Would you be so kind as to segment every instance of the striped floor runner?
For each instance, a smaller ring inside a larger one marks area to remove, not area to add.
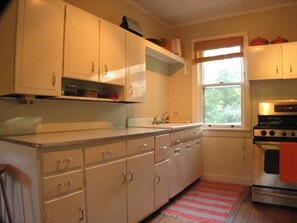
[[[197,184],[193,185],[189,190],[187,190],[179,197],[163,209],[162,211],[164,214],[188,220],[189,222],[210,223],[225,223],[227,220],[231,211],[236,203],[238,195],[240,194],[244,186],[235,184],[215,182],[211,181],[204,180],[200,180]]]

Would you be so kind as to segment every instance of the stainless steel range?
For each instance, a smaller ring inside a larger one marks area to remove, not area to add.
[[[253,176],[252,201],[274,204],[288,206],[297,207],[297,184],[280,182],[279,177],[279,172],[280,142],[297,142],[297,101],[278,101],[262,103],[259,103],[258,114],[258,124],[253,129]]]

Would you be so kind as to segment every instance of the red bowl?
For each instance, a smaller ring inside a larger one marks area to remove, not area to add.
[[[277,38],[273,40],[272,39],[271,44],[284,43],[288,42],[288,40],[282,37],[278,36],[279,37],[275,37]]]
[[[256,38],[250,41],[249,46],[266,45],[270,43],[269,42],[267,39],[259,37]]]

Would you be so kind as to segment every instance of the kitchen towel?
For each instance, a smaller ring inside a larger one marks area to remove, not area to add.
[[[210,223],[226,223],[230,213],[236,203],[238,195],[242,192],[244,186],[235,184],[216,182],[204,180],[200,180],[196,185],[194,185],[184,192],[175,200],[165,207],[162,211],[165,215],[167,215],[180,218],[185,219],[191,222]]]
[[[297,184],[297,143],[291,142],[281,142],[280,145],[280,169],[279,178],[281,182],[287,182]]]

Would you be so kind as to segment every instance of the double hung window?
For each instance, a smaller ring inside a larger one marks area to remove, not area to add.
[[[195,54],[194,62],[197,63],[197,67],[198,71],[202,96],[201,104],[203,108],[202,113],[204,124],[210,127],[216,126],[217,127],[241,127],[243,122],[243,85],[244,81],[243,74],[243,37],[239,36],[237,37],[233,37],[195,42],[194,46]]]

